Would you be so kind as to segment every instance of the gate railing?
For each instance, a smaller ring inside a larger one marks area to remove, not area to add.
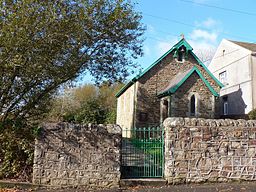
[[[152,178],[163,177],[164,143],[164,132],[162,127],[148,127],[146,128],[142,128],[124,129],[122,133],[123,134],[122,143],[122,178]]]

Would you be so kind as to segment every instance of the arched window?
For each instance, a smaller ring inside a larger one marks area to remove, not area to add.
[[[195,113],[196,108],[195,104],[196,106],[195,99],[195,95],[192,95],[190,99],[190,114],[191,116],[195,116]]]
[[[187,116],[200,117],[200,95],[196,92],[190,92],[187,97],[188,101],[188,111],[186,113]]]

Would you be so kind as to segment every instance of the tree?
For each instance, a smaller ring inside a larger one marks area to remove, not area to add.
[[[70,89],[65,89],[62,94],[58,96],[52,100],[53,103],[51,111],[47,117],[46,121],[64,121],[80,123],[95,123],[93,124],[115,123],[116,117],[116,106],[117,100],[116,102],[115,93],[124,85],[121,83],[117,83],[110,85],[104,82],[101,86],[97,87],[91,84],[87,84],[81,87]]]
[[[116,123],[116,114],[117,104],[117,100],[115,96],[115,92],[116,93],[125,85],[122,83],[117,83],[110,86],[107,84],[105,83],[101,85],[99,89],[99,101],[101,104],[105,108],[106,112],[107,110],[105,122],[103,123],[107,123],[111,124]]]
[[[213,48],[208,48],[210,49],[207,49],[203,50],[205,49],[200,49],[196,51],[196,54],[201,61],[207,65],[205,66],[208,66],[213,58],[214,55],[216,50]]]
[[[77,123],[83,123],[87,124],[90,123],[97,124],[101,124],[105,123],[105,121],[107,113],[106,108],[105,110],[104,106],[100,105],[98,98],[92,98],[82,104],[81,108],[80,108],[74,113],[74,117],[73,121]]]
[[[82,72],[86,71],[92,74],[97,84],[108,79],[111,82],[125,79],[128,75],[132,67],[137,67],[131,60],[142,55],[142,35],[145,29],[140,22],[141,16],[138,12],[134,11],[134,4],[127,0],[57,0],[53,1],[49,0],[40,1],[34,0],[0,0],[0,40],[1,44],[0,49],[0,111],[2,121],[11,118],[23,118],[27,119],[35,117],[37,118],[46,110],[51,97],[62,84],[78,77]]]

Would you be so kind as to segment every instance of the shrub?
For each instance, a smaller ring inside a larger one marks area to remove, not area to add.
[[[33,129],[28,125],[24,124],[21,122],[6,121],[4,122],[0,122],[0,147],[1,145],[0,152],[0,179],[8,178],[12,178],[17,179],[24,181],[31,181],[33,161],[34,145],[35,134],[38,130]]]
[[[249,118],[249,119],[254,120],[256,120],[256,109],[251,110],[248,114]]]
[[[115,124],[116,122],[116,109],[112,109],[112,111],[110,110],[107,112],[106,117],[105,123],[108,124]]]

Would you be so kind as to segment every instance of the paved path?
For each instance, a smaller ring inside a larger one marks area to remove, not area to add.
[[[137,192],[256,192],[256,182],[244,182],[240,183],[236,182],[231,182],[233,183],[215,183],[199,184],[179,185],[170,186],[158,187],[137,187],[125,189],[115,190],[109,191],[109,192],[128,192],[132,191]],[[107,190],[103,192],[108,192]]]
[[[199,184],[179,185],[170,186],[156,187],[151,187],[153,186],[147,187],[133,187],[124,189],[108,190],[98,190],[94,192],[256,192],[256,182],[244,182],[240,183],[236,182],[231,182],[233,183],[217,183]],[[60,190],[39,190],[39,192],[85,192],[89,190],[79,189],[62,189]]]
[[[178,185],[174,185],[158,187],[148,186],[132,187],[123,189],[101,190],[94,191],[97,192],[256,192],[256,182],[232,182],[228,183],[208,183],[198,184]],[[27,191],[25,192],[31,191],[46,192],[87,192],[88,190],[82,188],[78,189],[74,188],[62,189],[36,189],[32,187],[30,188],[28,187],[24,188],[19,185],[14,188],[10,189],[12,187],[8,186],[9,190],[3,186],[0,185],[0,192],[20,192]]]

